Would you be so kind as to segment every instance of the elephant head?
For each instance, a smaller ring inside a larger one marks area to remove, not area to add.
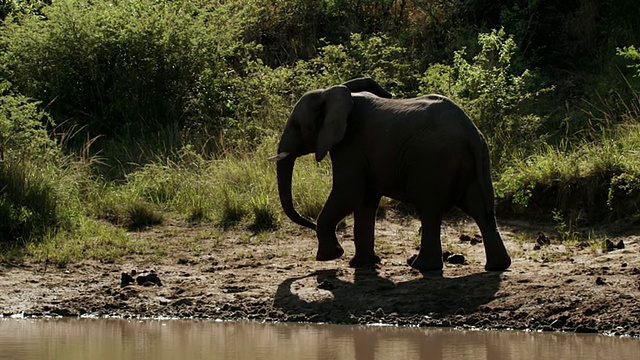
[[[311,153],[315,153],[316,161],[322,161],[333,146],[342,140],[347,128],[347,120],[353,107],[352,93],[366,91],[381,97],[391,98],[391,94],[370,78],[360,78],[326,89],[319,89],[308,92],[301,97],[294,107],[283,132],[278,148],[278,154],[268,159],[277,162],[277,174],[279,195],[284,212],[291,220],[298,224],[315,230],[316,226],[313,222],[301,216],[295,209],[293,205],[291,188],[293,171],[296,158]]]

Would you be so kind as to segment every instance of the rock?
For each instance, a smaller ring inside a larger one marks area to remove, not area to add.
[[[317,286],[318,289],[329,290],[335,289],[335,285],[329,281],[327,280],[323,280],[325,281],[320,282]]]
[[[135,279],[137,284],[141,286],[163,286],[162,282],[159,277],[155,272],[156,271],[152,270],[148,273],[143,273],[137,277]]]
[[[445,260],[451,264],[464,264],[465,262],[465,257],[461,254],[453,254],[449,256],[447,256],[449,257]]]
[[[120,286],[123,287],[133,284],[135,280],[134,279],[132,276],[124,272],[121,275],[121,282]]]
[[[582,325],[578,325],[575,329],[574,331],[577,333],[596,333],[598,332],[597,329],[589,327]]]
[[[444,251],[442,255],[442,260],[446,262],[447,261],[449,257],[453,255],[453,253],[449,251]]]
[[[468,242],[472,245],[479,244],[477,243],[482,243],[483,241],[482,235],[476,234],[472,237],[470,235],[466,234],[461,234],[459,237],[460,241],[463,242]]]
[[[470,240],[470,244],[473,245],[475,245],[483,242],[483,238],[482,235],[476,234],[475,234],[473,238]]]
[[[619,240],[619,241],[615,243],[609,239],[606,239],[605,241],[606,251],[613,251],[619,249],[624,249],[625,247],[623,240]]]
[[[611,251],[615,250],[615,246],[611,240],[610,239],[606,239],[605,241],[605,245],[606,251]]]
[[[602,278],[598,276],[595,281],[596,285],[605,285],[606,283],[606,281]]]
[[[147,283],[150,283],[154,285],[161,286],[162,286],[162,283],[160,279],[156,273],[155,272],[151,272],[153,273],[147,274],[146,279],[145,286],[148,286]]]
[[[144,284],[146,281],[146,275],[142,274],[142,275],[136,277],[136,283],[139,285],[144,285]]]
[[[562,328],[565,324],[566,320],[561,318],[553,321],[550,325],[553,329],[558,329]]]
[[[546,236],[543,232],[539,232],[538,235],[538,237],[536,239],[536,245],[538,245],[538,249],[543,246],[551,245],[550,244],[551,242],[548,236]]]

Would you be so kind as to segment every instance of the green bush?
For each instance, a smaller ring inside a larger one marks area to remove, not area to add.
[[[8,21],[0,39],[3,55],[2,75],[11,80],[20,92],[47,103],[54,117],[74,120],[76,127],[84,128],[92,134],[133,137],[160,131],[172,131],[177,136],[168,146],[172,148],[181,148],[180,130],[184,125],[201,126],[214,136],[228,125],[225,121],[233,115],[230,105],[233,101],[230,93],[231,81],[242,74],[245,62],[251,58],[252,45],[241,42],[233,27],[236,22],[233,8],[216,4],[184,2],[152,1],[92,2],[63,0],[41,9],[47,20],[32,16],[18,16],[12,21]]]
[[[60,154],[55,143],[49,136],[46,127],[54,125],[50,116],[39,109],[40,103],[12,91],[8,82],[0,82],[0,161],[20,162],[34,160],[48,160]]]
[[[6,81],[0,84],[0,242],[9,243],[19,243],[32,239],[38,239],[49,233],[54,233],[62,228],[70,228],[75,215],[76,205],[69,193],[74,191],[74,187],[66,188],[71,184],[63,179],[64,173],[61,163],[61,155],[55,142],[50,138],[46,128],[46,123],[53,125],[48,114],[38,109],[39,103],[13,92]]]
[[[453,65],[435,64],[428,69],[421,79],[420,91],[424,94],[433,93],[441,93],[457,101],[470,116],[489,140],[494,167],[499,167],[502,160],[508,160],[511,155],[523,149],[529,151],[536,147],[535,140],[540,138],[538,131],[541,124],[541,117],[533,112],[527,104],[542,92],[549,89],[542,88],[535,74],[529,69],[518,71],[512,64],[519,51],[513,37],[506,34],[504,29],[478,34],[478,43],[481,49],[470,61],[466,59],[466,52],[464,48],[454,53]]]
[[[25,14],[36,15],[41,16],[41,9],[47,5],[51,4],[51,0],[45,0],[41,1],[37,0],[2,0],[0,3],[0,21],[2,21],[10,14]]]

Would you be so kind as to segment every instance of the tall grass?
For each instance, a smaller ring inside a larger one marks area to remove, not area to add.
[[[142,201],[156,205],[165,210],[180,214],[193,221],[211,221],[225,227],[243,224],[257,230],[269,230],[277,227],[280,221],[280,207],[275,174],[275,164],[266,160],[276,148],[275,141],[268,141],[250,153],[231,153],[218,159],[207,160],[188,149],[184,149],[181,155],[181,161],[166,160],[151,164],[129,174],[124,185],[105,189],[102,200],[98,200],[99,217],[110,218],[112,212],[123,212],[113,209],[113,203],[125,204],[132,201]],[[293,189],[296,204],[302,214],[315,218],[326,200],[331,179],[327,162],[317,164],[309,157],[300,159],[297,164],[293,182]]]
[[[597,141],[582,140],[580,145],[575,145],[565,150],[549,146],[540,149],[536,154],[523,159],[513,159],[496,184],[496,192],[503,210],[519,212],[551,213],[555,211],[574,212],[590,221],[599,221],[613,219],[635,214],[640,210],[637,204],[640,199],[640,153],[638,149],[640,134],[640,123],[625,123],[610,129]]]

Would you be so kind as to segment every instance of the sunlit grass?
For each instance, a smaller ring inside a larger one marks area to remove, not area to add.
[[[609,195],[608,202],[594,205],[613,211],[630,208],[632,212],[635,199],[640,199],[640,155],[637,147],[640,137],[640,126],[628,124],[620,127],[598,141],[585,142],[566,151],[550,146],[541,149],[537,154],[524,159],[515,159],[501,175],[496,184],[496,192],[501,202],[505,200],[521,208],[527,208],[530,200],[542,196],[549,196],[551,200],[558,204],[559,210],[566,210],[573,205],[568,203],[569,198],[578,198],[587,203],[595,198]],[[617,200],[621,204],[613,204]]]
[[[90,219],[86,219],[81,223],[76,231],[70,232],[62,232],[48,235],[38,242],[28,242],[25,249],[26,253],[33,260],[37,262],[59,266],[64,266],[70,262],[86,259],[94,259],[106,262],[111,262],[127,254],[133,253],[139,245],[132,241],[124,229],[112,226],[107,223]]]

